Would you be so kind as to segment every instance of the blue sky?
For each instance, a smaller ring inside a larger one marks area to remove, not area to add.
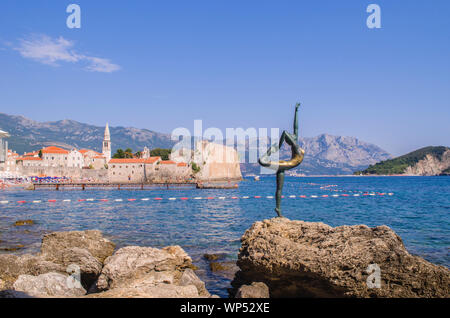
[[[176,127],[186,127],[192,131],[194,119],[203,119],[203,127],[257,127],[291,129],[294,103],[298,100],[304,104],[301,114],[301,136],[313,136],[323,133],[352,136],[374,143],[395,155],[401,154],[428,145],[450,145],[450,1],[250,1],[217,0],[203,1],[121,1],[3,0],[0,7],[0,112],[22,115],[40,121],[71,119],[98,125],[131,126],[169,133]],[[69,29],[66,25],[66,7],[71,3],[79,4],[82,10],[82,29]],[[371,2],[381,6],[382,29],[368,29],[366,25],[366,8]]]

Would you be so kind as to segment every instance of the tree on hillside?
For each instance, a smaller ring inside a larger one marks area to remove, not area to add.
[[[40,159],[41,157],[41,160],[43,155],[42,150],[41,151],[40,149],[38,155]]]
[[[156,148],[150,151],[150,153],[151,156],[158,156],[162,158],[162,160],[169,160],[169,156],[170,156],[172,150],[170,149]]]

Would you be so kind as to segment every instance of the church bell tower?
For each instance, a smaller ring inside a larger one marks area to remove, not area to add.
[[[102,153],[103,155],[107,160],[108,162],[111,158],[111,144],[109,126],[107,122],[105,129],[102,149]]]

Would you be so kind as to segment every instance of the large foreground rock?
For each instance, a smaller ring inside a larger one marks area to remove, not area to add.
[[[0,279],[1,283],[0,290],[4,290],[11,289],[14,283],[20,275],[34,275],[36,276],[50,272],[65,272],[65,268],[61,265],[50,262],[38,256],[26,254],[21,256],[6,254],[0,254]]]
[[[104,298],[131,297],[164,298],[180,297],[184,298],[197,297],[211,297],[204,284],[197,276],[192,269],[192,260],[180,246],[170,246],[162,249],[132,246],[122,248],[113,254],[115,245],[101,235],[101,231],[76,231],[74,232],[56,232],[44,236],[40,253],[36,255],[0,255],[0,297],[83,297]]]
[[[104,260],[113,254],[116,245],[104,237],[100,231],[96,230],[89,230],[86,231],[57,232],[45,235],[42,242],[40,257],[48,261],[62,266],[65,273],[70,267],[77,266],[81,275],[81,282],[87,290],[94,284],[101,272]]]
[[[264,282],[269,288],[271,297],[445,297],[449,297],[450,273],[448,268],[432,264],[419,257],[408,254],[400,237],[387,226],[371,228],[364,225],[332,227],[322,223],[312,223],[300,221],[291,221],[285,218],[276,218],[255,223],[242,237],[242,244],[237,265],[241,268],[232,283],[233,287],[231,293],[235,294],[240,286],[254,282]],[[379,282],[376,273],[377,266],[380,270]]]
[[[210,296],[203,283],[190,268],[192,265],[192,260],[180,246],[171,246],[161,249],[147,247],[129,246],[120,249],[110,257],[106,259],[100,276],[97,282],[97,290],[108,292],[93,297],[120,297],[130,291],[130,297],[208,297]]]
[[[254,282],[250,285],[244,285],[239,288],[235,296],[235,298],[270,298],[269,289],[264,283],[260,282]]]
[[[103,292],[91,294],[87,295],[86,298],[198,298],[199,294],[197,289],[194,285],[184,286],[180,286],[169,284],[161,284],[153,286],[129,287],[117,288]]]
[[[108,257],[112,255],[116,245],[104,237],[100,231],[96,230],[89,230],[87,231],[55,232],[45,235],[42,241],[41,253],[46,259],[59,261],[61,258],[61,250],[76,248],[85,249],[101,263]]]
[[[21,275],[14,284],[13,287],[16,292],[22,292],[26,295],[34,297],[77,297],[85,295],[86,291],[80,284],[70,280],[70,277],[57,273],[48,273],[37,276],[25,275]]]
[[[75,231],[71,232],[57,232],[45,235],[43,239],[40,254],[34,255],[27,254],[23,255],[0,254],[0,279],[1,283],[0,290],[14,290],[14,284],[21,275],[36,276],[48,273],[55,273],[67,276],[71,274],[79,272],[82,285],[87,289],[96,281],[101,272],[104,259],[113,253],[115,245],[103,236],[100,231]]]

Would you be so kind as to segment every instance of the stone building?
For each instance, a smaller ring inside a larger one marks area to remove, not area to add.
[[[142,183],[149,182],[154,176],[157,170],[156,168],[161,160],[161,157],[151,157],[146,159],[140,158],[118,159],[112,158],[108,163],[108,173],[109,181],[113,183],[121,183],[125,182],[138,183]]]
[[[101,169],[105,168],[105,163],[106,165],[107,161],[105,157],[102,153],[97,152],[93,150],[86,149],[82,149],[78,151],[83,155],[84,163],[83,167],[92,167],[95,169]]]
[[[99,170],[100,169],[106,169],[107,167],[107,163],[106,158],[102,155],[98,155],[100,156],[95,156],[92,160],[92,165],[93,169]]]
[[[18,169],[16,162],[19,157],[19,154],[9,149],[7,151],[7,155],[6,159],[4,163],[0,163],[0,170],[7,172],[14,173],[16,173]]]
[[[67,165],[67,157],[69,153],[69,151],[55,146],[52,146],[44,148],[41,151],[42,155],[43,165],[50,167],[63,167]],[[24,156],[27,157],[29,156]]]
[[[50,146],[42,149],[41,151],[42,155],[41,160],[42,158],[42,166],[51,167],[76,167],[81,169],[84,165],[83,157],[81,153],[74,149],[70,151],[65,149],[54,146]],[[28,158],[30,156],[24,156],[24,158]]]
[[[17,159],[20,160],[22,166],[25,167],[46,167],[44,164],[43,160],[39,157],[22,157]],[[54,167],[56,167],[55,165]]]
[[[82,173],[83,168],[90,168],[94,170],[104,170],[105,173],[91,174],[95,176],[106,176],[107,160],[111,155],[111,143],[108,123],[105,128],[104,139],[102,144],[103,154],[93,150],[85,149],[78,150],[74,149],[70,150],[65,149],[55,146],[50,146],[34,152],[26,153],[22,156],[17,156],[14,161],[18,165],[12,164],[12,158],[9,167],[15,165],[16,171],[29,176],[34,176],[38,173],[40,175],[46,175],[62,177],[62,176],[79,178],[90,173]],[[107,182],[106,177],[103,181]]]
[[[68,153],[67,160],[67,167],[71,167],[82,168],[84,164],[84,159],[82,154],[78,151],[74,149],[73,149]]]

